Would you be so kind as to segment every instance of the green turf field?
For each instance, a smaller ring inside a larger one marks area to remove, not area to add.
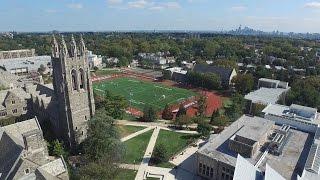
[[[159,83],[155,83],[140,81],[136,79],[130,78],[120,78],[112,80],[101,82],[94,85],[94,89],[97,93],[101,92],[102,93],[107,89],[113,93],[122,95],[129,100],[130,107],[131,106],[141,110],[147,105],[153,106],[158,110],[162,110],[166,104],[175,104],[180,102],[190,97],[198,95],[195,92],[184,89],[172,87],[164,86]]]

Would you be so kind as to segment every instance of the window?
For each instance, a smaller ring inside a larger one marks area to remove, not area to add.
[[[0,116],[6,116],[7,114],[5,111],[4,112],[0,112]]]
[[[85,73],[83,69],[78,70],[80,71],[80,89],[84,89],[85,81]]]
[[[211,168],[210,171],[210,177],[213,177],[213,168]]]
[[[76,69],[75,71],[74,69],[71,71],[72,85],[73,90],[77,90],[78,88],[78,82]]]
[[[84,135],[84,132],[82,130],[81,135]]]
[[[206,168],[206,175],[209,176],[209,171],[210,167],[208,165]]]
[[[26,169],[25,170],[25,174],[29,174],[30,173],[30,169],[28,168]]]
[[[85,116],[85,120],[87,120],[87,116]]]
[[[202,170],[202,163],[199,163],[199,171],[201,174]]]
[[[15,104],[15,100],[11,100],[13,101],[10,103]]]
[[[225,171],[225,167],[222,167],[222,170]]]
[[[203,165],[202,174],[205,174],[206,166],[207,165]]]
[[[27,107],[23,107],[23,110],[26,111],[27,111]]]
[[[221,176],[223,180],[225,177],[225,173],[221,173],[223,174]]]
[[[79,128],[75,127],[75,131],[76,130]]]
[[[12,111],[14,114],[17,113],[17,109],[13,109]]]

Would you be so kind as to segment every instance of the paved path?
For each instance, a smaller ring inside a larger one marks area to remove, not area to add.
[[[158,136],[160,129],[159,127],[156,127],[151,137],[148,145],[144,155],[143,159],[139,168],[135,179],[137,180],[141,180],[145,179],[143,178],[145,174],[145,170],[147,169],[149,163],[153,150],[156,143],[156,140]]]
[[[180,153],[173,157],[173,159],[169,161],[171,163],[181,168],[194,174],[196,174],[195,169],[196,169],[196,165],[194,162],[196,161],[195,156],[196,151],[200,148],[200,144],[204,143],[205,141],[201,139],[198,139],[196,143],[197,146],[196,147],[192,146],[189,146]]]
[[[120,139],[122,140],[120,141],[124,142],[139,135],[148,131],[154,128],[155,127],[148,127],[146,128],[141,130],[129,135]]]

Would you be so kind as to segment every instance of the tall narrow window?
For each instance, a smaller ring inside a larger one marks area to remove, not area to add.
[[[84,89],[85,81],[85,74],[83,69],[78,70],[80,71],[80,89]]]
[[[73,90],[77,90],[78,89],[77,86],[78,88],[77,74],[76,70],[72,70],[71,72],[72,80],[72,84]]]

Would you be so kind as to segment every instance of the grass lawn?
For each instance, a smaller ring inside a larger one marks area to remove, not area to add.
[[[119,125],[117,126],[116,126],[121,138],[125,137],[136,132],[144,129],[146,127],[133,126],[129,126]]]
[[[165,147],[167,151],[167,154],[169,158],[183,150],[184,148],[196,138],[199,138],[199,135],[194,135],[179,133],[171,131],[164,130],[160,130],[160,132],[157,139],[156,145],[160,144],[162,143]],[[171,168],[175,166],[168,162],[164,162],[166,163],[161,163],[156,165],[156,166],[160,167],[164,167]]]
[[[95,84],[94,85],[94,90],[98,93],[103,93],[106,88],[113,93],[122,95],[129,100],[130,106],[134,107],[141,110],[147,105],[152,106],[158,110],[162,110],[166,104],[175,104],[180,102],[190,97],[198,95],[195,92],[180,88],[165,86],[159,83],[146,82],[131,78],[120,78]]]
[[[134,170],[122,169],[121,169],[117,176],[116,176],[114,180],[134,180],[137,173],[138,172]]]
[[[151,136],[153,132],[153,130],[150,130],[129,140],[124,143],[126,150],[123,161],[128,164],[140,164],[142,160],[144,154],[148,144]]]

